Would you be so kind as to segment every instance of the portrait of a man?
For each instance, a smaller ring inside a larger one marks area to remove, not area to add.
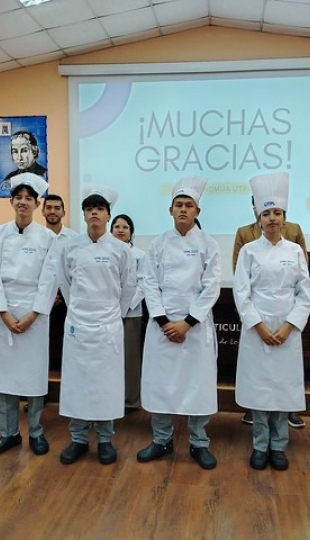
[[[20,173],[29,172],[42,176],[44,176],[47,169],[37,161],[40,152],[36,137],[29,131],[20,130],[11,135],[11,156],[16,166],[16,169],[8,173],[4,180],[7,180]]]
[[[9,116],[7,117],[0,117],[0,198],[9,198],[11,191],[11,179],[22,173],[29,172],[41,176],[48,182],[47,129],[47,116]]]

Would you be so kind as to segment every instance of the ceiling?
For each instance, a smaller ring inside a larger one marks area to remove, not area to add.
[[[4,71],[64,58],[83,53],[174,33],[201,26],[215,26],[230,27],[289,35],[310,37],[310,0],[53,0],[39,5],[26,8],[17,0],[0,0],[0,71]]]

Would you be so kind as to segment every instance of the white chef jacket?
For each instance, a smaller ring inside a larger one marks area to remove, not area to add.
[[[20,233],[14,220],[0,227],[0,312],[8,311],[18,319],[33,311],[40,313],[35,322],[22,334],[11,333],[5,324],[0,319],[0,393],[29,396],[40,396],[47,393],[48,383],[48,351],[49,339],[48,330],[49,320],[48,316],[54,301],[57,289],[57,262],[56,237],[54,233],[33,221]]]
[[[146,258],[145,283],[145,296],[150,318],[147,327],[142,368],[142,406],[150,412],[174,414],[203,415],[211,414],[217,411],[217,341],[212,312],[212,308],[218,298],[220,290],[220,273],[219,252],[217,242],[195,225],[184,237],[175,228],[156,238],[152,243]],[[183,343],[173,343],[165,336],[154,317],[166,315],[171,322],[183,319],[189,314],[196,318],[199,322],[187,332]]]
[[[106,232],[94,244],[88,234],[78,235],[66,243],[62,258],[62,290],[68,309],[65,326],[60,398],[60,415],[87,420],[108,420],[124,416],[124,353],[122,317],[126,317],[136,286],[135,261],[127,245]]]
[[[135,259],[136,263],[136,270],[137,282],[136,291],[134,296],[131,302],[130,307],[126,316],[130,318],[138,317],[142,317],[142,301],[145,295],[144,290],[144,270],[145,252],[133,245],[129,245],[131,252]]]
[[[62,252],[68,240],[69,240],[75,236],[77,236],[78,233],[74,231],[74,230],[63,225],[60,231],[56,236],[56,242],[58,257],[59,263],[61,260]],[[61,290],[61,284],[60,282],[59,287]]]
[[[75,236],[77,236],[78,233],[72,229],[62,225],[60,232],[56,235],[57,239],[57,246],[59,251],[60,257],[62,252],[62,251],[67,241]]]
[[[310,283],[307,265],[304,254],[298,244],[282,239],[274,246],[263,234],[259,239],[243,246],[239,254],[233,285],[234,298],[241,319],[242,325],[237,364],[236,385],[236,402],[244,407],[256,410],[299,411],[305,409],[304,384],[304,372],[301,333],[308,319],[310,308]],[[263,321],[274,333],[286,320],[295,326],[286,342],[279,346],[268,346],[262,340],[253,326]]]

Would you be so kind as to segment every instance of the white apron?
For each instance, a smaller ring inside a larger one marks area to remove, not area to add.
[[[297,244],[282,240],[274,247],[263,235],[260,239],[244,246],[239,255],[234,282],[234,295],[242,323],[242,328],[238,354],[236,381],[236,402],[243,407],[256,410],[279,411],[300,411],[305,409],[304,380],[304,373],[301,332],[307,321],[310,308],[310,282],[304,254]],[[261,320],[274,332],[287,320],[295,326],[286,342],[279,346],[269,347],[262,341],[254,327]]]
[[[64,257],[67,265],[67,276],[71,279],[70,296],[65,327],[60,399],[60,414],[68,417],[94,421],[121,418],[124,414],[124,355],[123,328],[120,305],[123,297],[127,297],[125,310],[127,311],[135,289],[134,260],[127,245],[107,233],[93,244],[87,235],[80,235],[69,242],[65,249]]]
[[[6,394],[29,396],[39,396],[47,394],[48,384],[49,313],[53,303],[57,289],[56,282],[56,255],[55,234],[44,227],[34,222],[24,229],[24,234],[19,234],[15,222],[10,222],[2,227],[0,231],[1,267],[1,294],[0,310],[9,312],[19,320],[33,310],[41,313],[27,331],[21,334],[11,333],[0,318],[0,392]]]
[[[142,405],[147,411],[159,413],[197,415],[207,415],[217,412],[217,342],[211,309],[219,296],[219,261],[217,243],[210,237],[195,227],[184,238],[175,230],[167,232],[153,242],[147,257],[146,266],[145,293],[150,316],[146,333],[142,371]],[[200,321],[186,333],[184,342],[180,344],[170,342],[164,335],[158,323],[151,318],[165,314],[171,321],[184,319],[189,313]]]

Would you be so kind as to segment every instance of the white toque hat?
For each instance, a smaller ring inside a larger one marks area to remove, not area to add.
[[[11,184],[11,191],[20,185],[30,186],[38,195],[40,198],[45,192],[48,189],[49,185],[44,178],[38,175],[28,172],[18,174],[10,178]]]
[[[205,178],[197,177],[186,177],[181,179],[173,186],[172,193],[172,199],[182,195],[191,197],[196,203],[198,205],[201,196],[207,184],[207,180]]]
[[[92,195],[98,195],[104,198],[104,199],[109,203],[111,210],[117,201],[119,196],[117,192],[114,190],[106,186],[91,186],[93,187],[88,187],[84,189],[83,194],[83,200]]]
[[[273,173],[256,176],[251,179],[250,183],[253,195],[255,208],[258,216],[265,210],[272,208],[279,208],[286,211],[288,206],[289,180],[289,175],[285,172],[280,172],[276,173]]]

